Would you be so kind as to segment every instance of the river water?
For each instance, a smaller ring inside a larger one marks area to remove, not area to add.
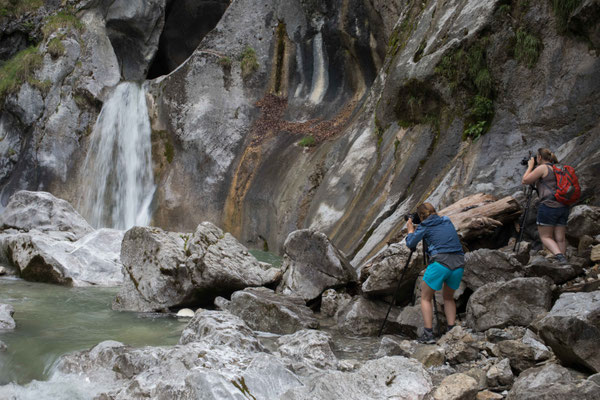
[[[14,279],[0,279],[0,303],[13,305],[15,312],[14,318],[18,327],[13,331],[0,332],[0,338],[8,347],[7,352],[0,352],[0,385],[12,382],[24,384],[34,380],[44,380],[48,378],[54,363],[61,355],[73,351],[88,349],[105,340],[115,340],[132,346],[157,345],[173,345],[177,343],[183,329],[189,320],[158,314],[142,314],[130,312],[119,312],[111,310],[111,303],[119,288],[69,288],[61,286],[30,282]]]

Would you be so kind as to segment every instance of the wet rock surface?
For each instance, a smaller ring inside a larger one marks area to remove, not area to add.
[[[13,318],[14,312],[14,308],[10,305],[4,304],[0,304],[0,330],[15,330],[16,324]]]

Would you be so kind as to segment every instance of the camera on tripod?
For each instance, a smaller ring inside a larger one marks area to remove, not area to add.
[[[420,218],[418,214],[419,213],[413,212],[415,213],[411,213],[404,215],[405,222],[409,220],[407,219],[411,219],[414,225],[415,224],[420,224],[421,222]]]
[[[520,163],[521,165],[526,166],[527,166],[529,161],[533,156],[534,160],[534,168],[538,165],[537,160],[536,156],[535,158],[532,151],[529,151],[529,155],[521,160]]]

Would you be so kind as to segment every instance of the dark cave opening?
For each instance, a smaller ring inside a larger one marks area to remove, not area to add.
[[[218,23],[229,5],[229,0],[169,0],[165,12],[165,25],[159,40],[159,47],[148,73],[147,78],[152,79],[168,74],[174,70],[190,56],[204,38]]]

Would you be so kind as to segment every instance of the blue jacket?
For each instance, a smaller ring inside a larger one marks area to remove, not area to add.
[[[448,217],[443,217],[433,214],[428,217],[425,221],[418,225],[414,233],[408,234],[406,238],[406,245],[411,249],[415,249],[420,241],[424,238],[427,245],[429,255],[433,256],[438,253],[464,253],[458,235],[454,226]]]

